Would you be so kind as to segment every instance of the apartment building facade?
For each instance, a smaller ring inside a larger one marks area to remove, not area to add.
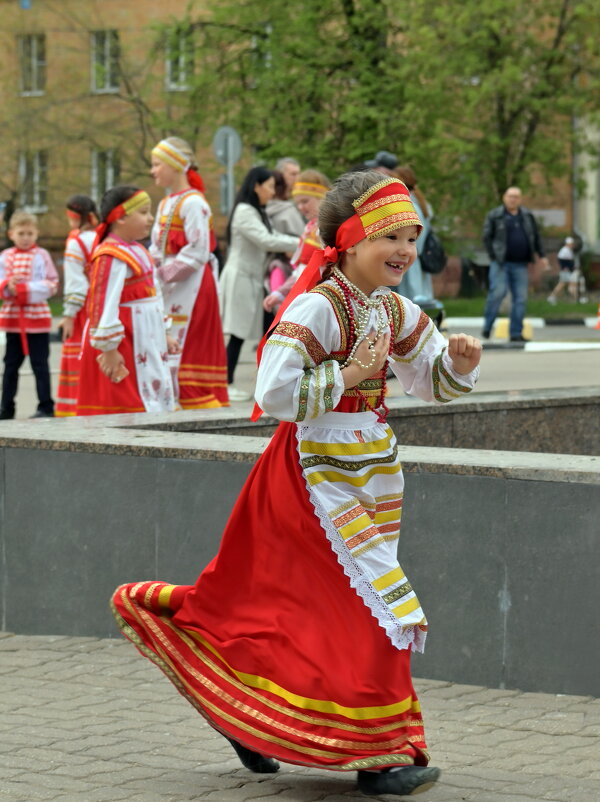
[[[0,0],[1,27],[0,36],[0,107],[4,110],[0,154],[0,201],[9,209],[22,206],[38,214],[44,239],[60,241],[65,235],[64,203],[71,193],[89,194],[98,201],[106,189],[116,183],[133,183],[151,190],[156,200],[162,194],[153,189],[148,172],[151,146],[162,136],[177,133],[177,114],[187,90],[194,59],[188,42],[175,28],[189,6],[188,0],[60,0]],[[218,207],[218,184],[220,168],[209,150],[215,125],[200,120],[196,145],[203,165],[209,199]]]

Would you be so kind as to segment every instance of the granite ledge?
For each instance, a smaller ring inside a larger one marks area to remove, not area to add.
[[[458,475],[473,475],[507,479],[590,484],[600,485],[600,457],[593,456],[469,449],[442,448],[421,446],[399,446],[399,452],[405,473],[450,473]]]
[[[31,436],[31,425],[14,422],[9,437],[0,433],[0,447],[91,453],[148,458],[170,458],[175,459],[254,463],[270,442],[268,438],[231,435],[115,428],[55,427],[47,423],[35,426],[37,436]],[[600,484],[600,457],[593,456],[411,446],[399,445],[399,453],[406,472],[443,473],[525,480]]]

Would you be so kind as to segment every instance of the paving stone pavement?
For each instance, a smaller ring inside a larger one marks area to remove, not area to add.
[[[63,802],[185,802],[192,800],[211,802],[336,802],[367,799],[354,788],[354,774],[311,770],[284,764],[276,776],[253,775],[241,766],[228,743],[208,726],[153,665],[124,640],[65,637],[29,637],[0,633],[0,801],[59,800]],[[598,802],[600,798],[600,699],[507,691],[420,679],[414,681],[422,703],[433,764],[443,768],[442,782],[418,798],[424,802],[519,802]]]

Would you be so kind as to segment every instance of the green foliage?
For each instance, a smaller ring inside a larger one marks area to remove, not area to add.
[[[187,25],[195,41],[195,75],[177,117],[183,133],[196,134],[207,142],[218,124],[234,124],[251,150],[251,158],[270,162],[283,155],[295,155],[303,165],[318,167],[333,176],[385,148],[396,152],[402,161],[410,162],[437,211],[450,217],[475,213],[478,227],[484,210],[495,203],[508,185],[517,183],[527,189],[535,175],[547,181],[569,174],[570,143],[578,133],[571,120],[595,114],[600,80],[600,21],[595,0],[447,0],[403,0],[304,0],[296,5],[281,0],[224,0],[207,11],[196,11],[192,2],[186,19],[177,21],[178,30]]]

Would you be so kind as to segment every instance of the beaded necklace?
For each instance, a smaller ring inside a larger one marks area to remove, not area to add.
[[[342,292],[342,299],[349,323],[349,340],[351,344],[351,348],[347,358],[341,367],[346,367],[354,360],[361,368],[368,369],[374,365],[376,357],[373,341],[368,347],[371,354],[371,362],[366,365],[360,362],[355,356],[356,351],[361,342],[367,338],[371,313],[374,309],[377,314],[377,322],[376,335],[380,336],[388,324],[390,328],[390,340],[389,353],[391,354],[394,342],[394,324],[389,301],[385,295],[379,295],[374,298],[368,296],[353,283],[335,266],[332,272],[332,277]],[[373,407],[363,392],[357,387],[353,388],[354,393],[361,398],[367,409],[376,413],[380,422],[385,422],[389,410],[385,403],[385,398],[387,386],[387,364],[382,369],[382,385],[380,395]],[[359,314],[355,315],[352,300],[356,302]]]

